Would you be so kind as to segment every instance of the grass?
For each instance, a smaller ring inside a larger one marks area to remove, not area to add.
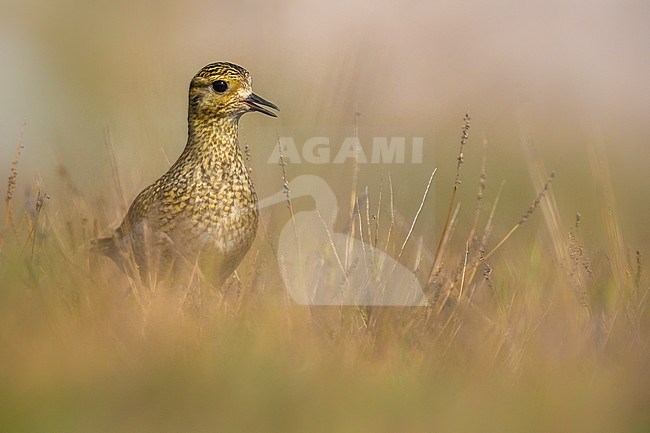
[[[472,187],[461,183],[463,163],[469,156],[470,118],[465,116],[453,187],[441,233],[433,240],[417,235],[428,222],[419,218],[422,208],[430,204],[429,186],[437,181],[433,172],[416,209],[395,209],[395,185],[390,174],[378,180],[380,194],[374,199],[358,181],[359,165],[353,167],[351,190],[337,192],[337,197],[350,196],[349,207],[338,212],[346,233],[366,243],[350,244],[338,262],[346,276],[354,272],[355,248],[364,248],[365,265],[381,278],[384,268],[367,244],[387,252],[416,273],[428,299],[421,307],[312,307],[295,305],[288,297],[278,271],[277,227],[297,217],[288,167],[282,166],[287,208],[267,211],[255,246],[226,286],[203,296],[199,314],[155,284],[144,285],[119,272],[112,262],[91,255],[87,243],[106,227],[104,207],[88,203],[68,177],[58,195],[74,205],[56,210],[39,188],[21,208],[13,199],[19,176],[20,141],[8,182],[4,223],[0,232],[0,430],[11,432],[204,432],[221,431],[334,432],[527,431],[643,432],[649,430],[650,381],[647,374],[650,358],[648,300],[649,285],[642,252],[628,253],[622,237],[609,176],[600,146],[593,146],[591,160],[595,185],[600,191],[606,227],[589,227],[610,245],[605,254],[591,254],[583,238],[584,223],[579,215],[569,227],[561,222],[549,174],[534,152],[529,152],[529,169],[538,193],[517,220],[498,217],[499,202],[507,199],[498,188],[491,189],[486,170],[486,143],[473,208],[465,213],[458,190]],[[547,227],[543,234],[517,242],[512,241],[533,218]],[[113,158],[114,183],[123,196]],[[307,277],[315,275],[312,268],[302,270]]]

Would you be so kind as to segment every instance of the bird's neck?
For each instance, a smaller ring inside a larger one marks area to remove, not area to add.
[[[203,169],[213,172],[243,167],[244,161],[238,143],[238,118],[224,117],[223,118],[195,119],[190,118],[188,128],[188,141],[181,158],[184,162],[201,165]]]

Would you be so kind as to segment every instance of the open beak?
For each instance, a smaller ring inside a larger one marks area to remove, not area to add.
[[[252,93],[243,101],[250,107],[250,111],[257,111],[262,113],[273,117],[277,117],[276,114],[263,107],[268,107],[279,111],[279,109],[276,105],[253,93]]]

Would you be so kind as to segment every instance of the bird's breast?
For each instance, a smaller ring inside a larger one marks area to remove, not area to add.
[[[173,220],[178,237],[182,239],[192,250],[203,249],[213,249],[222,254],[236,254],[249,248],[256,234],[258,222],[257,198],[252,188],[245,188],[240,183],[217,182],[197,182],[187,198],[187,204]]]

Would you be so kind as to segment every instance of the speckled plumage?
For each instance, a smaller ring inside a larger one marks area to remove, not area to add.
[[[261,106],[277,109],[275,105],[252,93],[251,78],[246,70],[232,63],[220,62],[204,66],[190,82],[188,118],[188,139],[186,147],[178,159],[165,174],[137,195],[119,228],[110,237],[99,239],[94,242],[98,249],[118,262],[131,252],[141,272],[149,267],[152,256],[165,259],[181,257],[191,263],[200,257],[208,260],[216,283],[220,283],[227,278],[242,260],[254,240],[258,224],[257,197],[238,143],[238,120],[247,111],[258,111],[271,116],[276,115]]]

